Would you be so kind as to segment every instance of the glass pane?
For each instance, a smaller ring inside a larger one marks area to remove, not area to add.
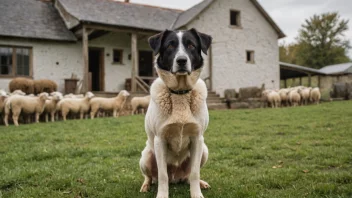
[[[4,47],[0,47],[0,75],[7,75],[12,74],[12,48]]]
[[[17,75],[29,75],[29,49],[23,48],[18,48],[16,49],[17,57]]]
[[[113,53],[113,62],[116,63],[121,63],[121,51],[119,50],[114,50]]]

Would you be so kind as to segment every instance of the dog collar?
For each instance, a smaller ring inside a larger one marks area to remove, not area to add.
[[[181,95],[188,94],[191,90],[192,89],[188,90],[184,90],[176,91],[169,88],[169,91],[173,94]]]

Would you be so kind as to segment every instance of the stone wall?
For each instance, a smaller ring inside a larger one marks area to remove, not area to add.
[[[266,20],[263,16],[251,2],[247,0],[238,0],[234,1],[224,0],[217,0],[210,7],[205,10],[188,25],[187,28],[193,27],[202,32],[209,34],[213,37],[212,54],[213,61],[212,70],[212,75],[213,91],[215,91],[223,97],[225,89],[238,89],[242,87],[260,86],[265,83],[266,88],[279,88],[280,79],[279,68],[278,34]],[[230,26],[230,9],[234,9],[241,12],[240,16],[242,28],[235,28]],[[255,51],[255,64],[246,63],[246,50],[251,50]]]

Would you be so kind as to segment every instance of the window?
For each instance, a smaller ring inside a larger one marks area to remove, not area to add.
[[[241,27],[240,15],[240,11],[232,10],[230,10],[230,26]]]
[[[251,51],[247,50],[246,53],[246,57],[247,63],[255,63],[254,58],[254,51]]]
[[[31,48],[17,47],[8,47],[0,46],[0,76],[10,77],[11,76],[30,76],[31,66]]]
[[[114,49],[113,52],[113,63],[122,64],[123,62],[123,50],[118,49]]]

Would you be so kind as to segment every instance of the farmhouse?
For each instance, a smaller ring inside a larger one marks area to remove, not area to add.
[[[49,78],[59,83],[59,91],[64,91],[65,81],[74,73],[81,82],[81,92],[89,90],[95,91],[116,92],[125,89],[133,91],[148,91],[148,86],[156,76],[153,66],[154,57],[147,43],[148,37],[166,29],[187,29],[193,27],[214,37],[213,44],[205,59],[205,66],[201,78],[205,80],[209,89],[223,96],[225,89],[237,89],[241,87],[260,86],[264,83],[267,88],[279,88],[280,78],[278,40],[285,35],[256,0],[206,0],[185,11],[150,6],[125,2],[106,0],[2,0],[0,4],[0,89],[6,89],[10,80],[15,77],[22,76],[35,79]]]

